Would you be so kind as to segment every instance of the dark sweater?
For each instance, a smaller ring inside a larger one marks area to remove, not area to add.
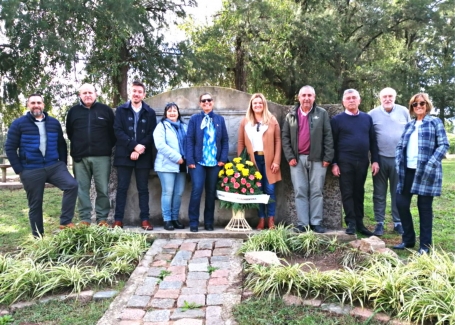
[[[346,161],[368,161],[369,159],[368,153],[371,152],[371,162],[379,162],[378,147],[372,119],[369,115],[363,112],[359,112],[359,115],[349,115],[344,112],[332,118],[331,123],[334,142],[335,156],[333,162],[336,163]]]

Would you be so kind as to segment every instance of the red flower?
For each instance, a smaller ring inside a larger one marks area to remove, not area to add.
[[[228,181],[228,177],[224,177],[223,180],[224,183],[227,183]]]
[[[234,188],[237,189],[240,187],[240,184],[236,182],[235,184],[234,182]]]
[[[241,176],[242,175],[238,172],[236,172],[235,174],[234,172],[234,177],[237,178]]]
[[[254,175],[250,175],[247,177],[251,180],[254,180],[255,176]]]
[[[241,191],[242,193],[246,193],[247,189],[246,191],[246,188],[242,188]]]
[[[246,183],[246,187],[249,188],[251,187],[251,184],[250,183]]]
[[[229,191],[229,187],[227,186],[224,188],[227,193]]]
[[[241,179],[241,184],[244,185],[246,184],[246,179],[244,178]]]
[[[261,187],[261,183],[260,182],[256,182],[256,186]]]
[[[254,193],[254,189],[252,188],[250,188],[250,193],[253,194]]]

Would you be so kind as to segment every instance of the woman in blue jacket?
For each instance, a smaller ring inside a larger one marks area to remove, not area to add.
[[[185,150],[185,142],[187,130],[187,125],[182,121],[178,106],[174,103],[170,103],[165,106],[163,117],[153,133],[155,144],[157,151],[154,168],[157,173],[160,180],[162,189],[161,202],[162,214],[164,222],[164,229],[170,231],[177,229],[183,229],[184,225],[179,222],[179,214],[182,195],[185,187],[186,175]]]
[[[411,199],[414,194],[418,195],[417,204],[419,212],[420,232],[420,245],[419,254],[428,253],[432,242],[432,226],[433,216],[432,205],[434,196],[440,196],[442,185],[442,168],[441,161],[449,147],[447,136],[443,124],[439,118],[428,115],[433,107],[427,93],[418,93],[412,97],[409,103],[409,111],[411,116],[415,116],[415,120],[408,123],[396,148],[396,167],[398,174],[398,181],[396,202],[403,228],[402,242],[393,248],[402,249],[414,247],[416,239],[410,207]]]
[[[218,115],[213,112],[213,99],[211,93],[203,93],[199,99],[199,104],[203,111],[193,115],[189,120],[186,148],[187,162],[192,181],[192,188],[188,212],[190,223],[190,232],[198,232],[200,203],[203,189],[205,188],[204,226],[206,230],[213,231],[216,191],[219,169],[227,162],[229,145],[227,131],[224,118]]]

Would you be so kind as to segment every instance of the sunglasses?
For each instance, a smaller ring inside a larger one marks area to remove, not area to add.
[[[258,133],[260,128],[261,123],[258,122],[257,124],[257,128],[256,129]]]
[[[202,98],[201,103],[203,103],[210,102],[208,103],[212,102],[212,99],[211,98],[209,99],[203,99]]]
[[[411,106],[415,108],[416,107],[419,105],[422,107],[426,106],[426,102],[422,101],[418,103],[416,102],[412,103],[412,104]]]

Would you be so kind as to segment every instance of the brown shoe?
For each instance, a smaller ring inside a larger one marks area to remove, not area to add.
[[[152,226],[148,220],[145,220],[141,222],[141,226],[143,230],[149,231],[153,230],[153,224]]]
[[[274,229],[275,227],[274,221],[274,217],[272,216],[273,217],[269,217],[268,220],[268,229]]]
[[[75,228],[75,225],[72,223],[70,223],[66,225],[61,225],[60,224],[59,229],[74,228]]]
[[[112,223],[112,228],[119,227],[119,228],[123,228],[123,222],[119,221],[114,221],[113,225]]]
[[[265,226],[265,222],[264,218],[259,218],[259,222],[256,228],[256,230],[263,230]]]
[[[106,220],[103,220],[99,222],[98,225],[98,226],[103,227],[110,227]]]
[[[90,226],[91,224],[91,223],[86,221],[82,221],[77,225],[84,226]]]

